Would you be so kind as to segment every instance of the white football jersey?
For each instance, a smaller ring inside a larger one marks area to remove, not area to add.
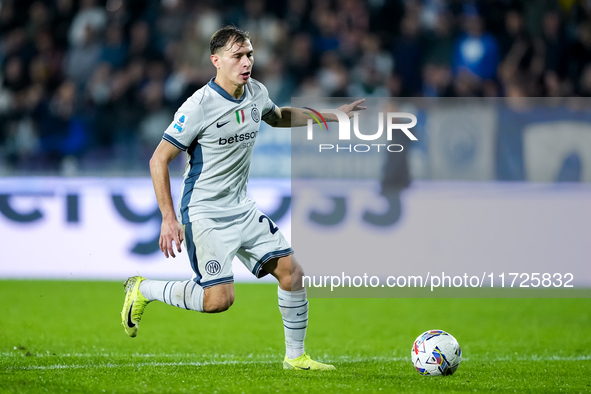
[[[185,225],[197,219],[226,217],[242,213],[253,207],[254,203],[246,194],[249,173],[253,149],[259,130],[261,121],[275,110],[275,105],[269,98],[268,92],[264,85],[251,78],[246,85],[243,96],[239,99],[234,98],[214,82],[214,77],[207,85],[196,91],[190,98],[186,100],[176,113],[173,121],[165,131],[163,139],[189,155],[179,200],[179,219]]]

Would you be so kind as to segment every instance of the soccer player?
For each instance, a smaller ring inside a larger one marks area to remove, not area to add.
[[[309,117],[302,110],[288,107],[278,108],[269,98],[267,89],[259,82],[251,78],[253,63],[253,49],[248,33],[233,26],[227,26],[216,32],[210,40],[211,61],[217,70],[216,76],[189,98],[179,109],[150,160],[150,169],[155,191],[162,217],[160,248],[166,257],[175,257],[175,249],[181,253],[181,244],[184,240],[194,274],[192,280],[180,281],[156,281],[137,276],[129,278],[124,285],[126,294],[122,314],[122,323],[128,335],[135,338],[143,312],[150,301],[157,300],[179,308],[209,313],[223,312],[233,304],[235,296],[233,282],[232,261],[235,256],[258,278],[270,274],[278,280],[279,309],[283,318],[286,352],[283,365],[285,369],[322,370],[334,369],[333,366],[314,361],[304,352],[304,341],[308,319],[308,302],[301,281],[304,272],[292,257],[293,251],[272,220],[259,211],[246,192],[253,147],[262,121],[276,127],[305,126]],[[178,218],[175,213],[171,196],[168,166],[183,150],[189,154],[181,191]],[[363,99],[338,108],[352,118],[352,111],[366,109],[359,105]],[[327,121],[338,121],[334,114],[322,114]]]

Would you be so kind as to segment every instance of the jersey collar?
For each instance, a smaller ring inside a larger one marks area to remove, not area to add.
[[[237,103],[241,103],[244,99],[246,95],[246,91],[247,89],[245,88],[244,92],[241,98],[237,99],[232,96],[222,88],[216,83],[214,81],[215,77],[214,77],[208,82],[208,86],[214,90],[227,100]]]

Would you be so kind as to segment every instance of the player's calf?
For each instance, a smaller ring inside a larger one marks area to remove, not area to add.
[[[235,298],[234,288],[233,284],[229,283],[215,286],[205,289],[204,298],[204,305],[203,303],[204,312],[209,313],[218,313],[226,311],[233,305]]]

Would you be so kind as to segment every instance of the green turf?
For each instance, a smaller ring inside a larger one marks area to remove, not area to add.
[[[137,338],[128,338],[120,325],[119,314],[123,298],[122,283],[102,282],[0,281],[0,392],[104,392],[237,393],[373,392],[377,393],[506,392],[530,393],[551,392],[591,392],[591,299],[312,299],[306,348],[314,358],[334,363],[338,370],[330,372],[285,371],[281,369],[283,346],[283,329],[276,299],[276,287],[272,285],[236,285],[236,304],[227,312],[216,315],[204,315],[154,303],[148,307]],[[436,328],[450,331],[462,345],[464,359],[455,375],[448,377],[423,377],[416,373],[409,361],[412,342],[423,331]]]

